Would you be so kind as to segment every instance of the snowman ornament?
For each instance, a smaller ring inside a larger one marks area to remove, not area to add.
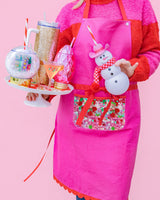
[[[124,93],[128,90],[129,86],[129,80],[127,75],[120,70],[122,69],[118,66],[115,66],[115,64],[116,60],[108,50],[106,50],[109,46],[110,45],[106,44],[104,49],[101,44],[98,44],[93,47],[94,52],[90,52],[89,55],[90,58],[95,58],[95,61],[97,65],[94,72],[94,79],[93,84],[99,86],[99,79],[101,75],[105,80],[105,87],[108,92],[113,95],[120,95]]]

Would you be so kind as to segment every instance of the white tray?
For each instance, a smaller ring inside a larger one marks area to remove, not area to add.
[[[51,105],[51,104],[42,97],[41,94],[52,95],[65,95],[71,93],[74,88],[73,86],[69,84],[68,87],[70,88],[67,90],[62,91],[54,88],[50,88],[51,90],[52,91],[42,89],[38,89],[22,86],[20,86],[10,82],[10,77],[6,77],[5,80],[9,86],[22,90],[28,92],[34,93],[38,93],[39,95],[36,99],[35,101],[30,101],[26,100],[23,102],[27,105],[35,107],[47,107]]]

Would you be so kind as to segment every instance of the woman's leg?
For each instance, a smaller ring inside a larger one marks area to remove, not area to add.
[[[80,198],[77,196],[76,195],[76,200],[85,200],[85,198]]]

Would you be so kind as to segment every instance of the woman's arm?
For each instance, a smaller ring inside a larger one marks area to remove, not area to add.
[[[137,61],[139,64],[135,70],[133,76],[130,77],[130,81],[134,81],[135,82],[140,81],[144,81],[148,79],[154,72],[157,68],[159,64],[160,60],[160,51],[159,32],[158,23],[156,18],[152,7],[149,1],[150,0],[144,0],[142,16],[142,26],[143,36],[143,40],[140,52],[139,53],[136,58],[133,58],[129,60],[132,67]]]

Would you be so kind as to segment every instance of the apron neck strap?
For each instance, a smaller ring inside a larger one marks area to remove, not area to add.
[[[83,18],[88,18],[90,6],[90,0],[84,0],[86,1],[86,5],[84,9],[83,16]]]
[[[122,0],[118,0],[118,2],[120,9],[123,19],[124,20],[128,20],[125,10],[123,5]]]
[[[123,5],[122,0],[117,0],[119,5],[120,10],[122,15],[123,20],[128,20],[125,10]],[[90,6],[90,1],[92,0],[84,0],[86,1],[86,5],[84,9],[83,16],[83,18],[88,18]]]

